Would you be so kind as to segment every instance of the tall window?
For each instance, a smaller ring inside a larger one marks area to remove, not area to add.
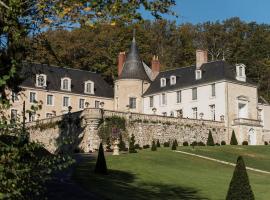
[[[210,108],[211,120],[215,121],[215,105],[211,105],[209,106]]]
[[[46,85],[46,75],[44,74],[40,74],[36,75],[36,86],[39,87],[45,87]]]
[[[181,103],[181,91],[177,91],[176,94],[176,101],[177,103]]]
[[[15,109],[11,109],[11,121],[12,123],[16,122],[17,118],[17,110]]]
[[[69,78],[65,78],[61,79],[61,89],[63,90],[70,91],[71,89],[71,79]]]
[[[161,95],[161,105],[166,105],[167,104],[167,100],[166,95],[167,94],[163,93]]]
[[[97,101],[96,99],[95,104],[95,108],[99,108],[100,106],[100,101]]]
[[[85,83],[85,93],[92,94],[94,93],[94,83],[92,81],[88,81],[86,82]]]
[[[216,96],[216,85],[215,84],[211,84],[211,96],[214,97]]]
[[[85,103],[85,99],[79,99],[79,109],[84,109]]]
[[[18,101],[19,101],[18,94],[17,93],[12,91],[11,97],[12,95],[12,100],[13,102]]]
[[[155,97],[151,96],[149,98],[149,103],[150,105],[148,106],[153,107],[154,105],[154,98]]]
[[[129,108],[131,109],[135,109],[136,107],[136,98],[132,97],[130,97],[129,100]]]
[[[30,103],[36,103],[36,93],[34,92],[30,92],[30,98],[29,99]]]
[[[166,78],[161,78],[160,81],[161,87],[165,87],[166,85]]]
[[[53,95],[49,95],[48,93],[47,98],[47,105],[53,105]]]
[[[192,108],[193,114],[193,118],[196,119],[198,118],[197,107],[193,107],[195,108]]]
[[[51,113],[46,113],[46,118],[52,118],[53,116],[53,114]]]
[[[29,112],[29,122],[31,122],[35,121],[36,117],[36,114],[33,112]]]
[[[63,107],[68,107],[69,105],[69,97],[64,96],[63,99]]]
[[[192,88],[192,100],[197,100],[197,88]]]

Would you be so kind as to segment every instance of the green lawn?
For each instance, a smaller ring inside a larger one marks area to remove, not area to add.
[[[158,149],[157,153],[149,150],[143,150],[136,154],[123,154],[119,156],[106,156],[108,168],[110,169],[109,175],[102,176],[93,174],[94,161],[86,158],[77,166],[74,175],[74,179],[80,183],[86,190],[93,192],[105,199],[125,200],[140,199],[150,200],[153,199],[207,199],[225,199],[226,194],[231,177],[234,169],[233,167],[194,157],[174,152],[169,149]],[[268,200],[270,197],[270,175],[267,175],[248,171],[252,187],[255,194],[256,200]],[[267,166],[267,162],[270,165],[268,157],[264,160],[262,157],[257,167],[263,169],[268,169],[260,166]],[[259,148],[255,148],[255,152],[265,151]],[[220,147],[220,152],[223,152],[224,147]],[[252,152],[252,148],[248,148],[248,152]],[[211,150],[215,148],[205,147]],[[235,150],[235,156],[238,150]],[[180,146],[179,149],[184,150]]]

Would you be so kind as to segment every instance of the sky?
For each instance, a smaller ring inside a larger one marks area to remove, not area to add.
[[[176,20],[178,24],[189,22],[194,24],[198,23],[202,23],[208,21],[215,21],[219,20],[220,21],[233,17],[238,17],[242,20],[248,22],[255,21],[259,23],[270,23],[270,0],[176,0],[176,6],[172,9],[179,15],[179,19],[169,16],[165,16],[163,17],[172,20]],[[148,14],[144,14],[146,18],[152,18]]]

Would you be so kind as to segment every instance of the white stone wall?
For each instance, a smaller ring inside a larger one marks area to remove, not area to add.
[[[263,127],[265,130],[269,130],[270,132],[270,105],[266,104],[258,104],[259,109],[262,109],[262,114],[261,112],[262,116],[261,116],[262,118],[262,123]]]

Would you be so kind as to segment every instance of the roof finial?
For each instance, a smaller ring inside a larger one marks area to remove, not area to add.
[[[133,32],[133,40],[131,41],[135,42],[136,29],[134,27]]]

